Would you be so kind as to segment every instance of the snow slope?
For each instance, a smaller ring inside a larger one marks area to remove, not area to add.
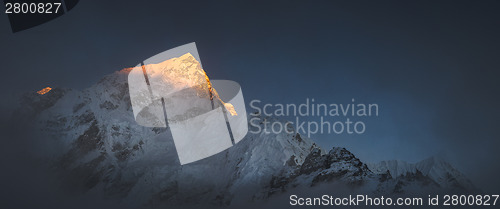
[[[416,164],[410,164],[398,161],[389,161],[367,166],[345,148],[334,148],[327,153],[313,143],[313,141],[297,133],[252,133],[252,128],[244,139],[232,147],[218,154],[196,162],[181,166],[179,162],[169,128],[149,128],[138,125],[134,120],[128,91],[127,76],[130,69],[125,69],[107,76],[94,85],[82,91],[56,88],[44,95],[29,93],[23,97],[21,109],[26,120],[35,121],[38,135],[37,144],[45,149],[44,157],[49,159],[50,165],[60,178],[63,189],[81,195],[98,193],[133,208],[152,207],[198,205],[219,207],[236,205],[268,200],[278,193],[284,193],[298,186],[313,187],[330,182],[341,182],[347,185],[369,185],[368,190],[377,193],[391,193],[418,190],[425,187],[433,188],[458,188],[466,190],[474,188],[463,175],[445,162],[432,158]],[[250,115],[249,120],[253,117],[262,117],[261,120],[278,121],[278,119]]]

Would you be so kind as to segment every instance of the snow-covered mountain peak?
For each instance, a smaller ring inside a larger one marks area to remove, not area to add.
[[[298,185],[313,187],[331,182],[342,182],[348,185],[376,185],[370,189],[388,193],[428,187],[422,181],[433,181],[443,188],[472,188],[467,179],[459,172],[446,162],[433,158],[414,164],[398,161],[387,161],[367,166],[346,149],[335,147],[327,152],[319,147],[310,139],[295,132],[292,127],[285,126],[286,121],[259,115],[249,114],[248,121],[255,117],[261,117],[258,121],[281,122],[289,133],[256,132],[250,126],[249,133],[238,143],[224,151],[200,161],[181,166],[179,162],[169,128],[149,128],[138,125],[135,121],[131,106],[127,77],[131,69],[125,69],[106,76],[95,84],[84,90],[76,90],[55,88],[44,95],[28,94],[22,100],[24,107],[28,107],[33,114],[27,114],[26,119],[35,122],[38,135],[37,142],[49,147],[47,155],[52,159],[50,165],[61,176],[60,181],[69,188],[84,193],[100,192],[109,197],[113,197],[127,205],[138,206],[152,204],[160,206],[165,205],[208,204],[216,206],[235,204],[239,202],[252,202],[261,199],[272,198],[273,194],[289,191]],[[402,178],[405,174],[417,172],[423,174],[422,178]],[[418,187],[405,187],[404,185],[418,185]]]
[[[412,174],[419,173],[430,178],[436,182],[440,187],[447,188],[455,188],[465,190],[476,191],[477,189],[462,173],[457,170],[450,164],[441,158],[439,157],[433,156],[416,163],[409,163],[405,161],[397,160],[382,161],[378,163],[369,163],[368,166],[374,173],[381,174],[386,173],[388,170],[392,177],[397,177],[404,176],[408,174]]]

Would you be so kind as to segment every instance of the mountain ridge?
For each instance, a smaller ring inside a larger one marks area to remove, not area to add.
[[[335,147],[327,152],[318,146],[310,139],[301,135],[278,119],[252,114],[248,117],[260,117],[262,121],[275,121],[280,122],[293,133],[248,133],[243,140],[227,150],[208,158],[181,167],[178,161],[175,148],[168,128],[149,128],[140,126],[134,122],[128,91],[127,74],[130,70],[125,69],[107,76],[88,88],[80,91],[76,90],[56,88],[44,95],[28,94],[23,97],[21,109],[27,106],[26,115],[34,121],[43,147],[54,147],[46,152],[46,156],[52,156],[50,165],[61,177],[61,181],[67,190],[76,190],[77,194],[84,195],[92,191],[99,191],[131,207],[156,207],[160,205],[195,205],[208,203],[214,207],[234,205],[240,203],[265,201],[272,198],[276,195],[286,193],[298,187],[312,187],[333,182],[339,182],[354,187],[363,187],[367,191],[379,194],[392,194],[419,190],[424,187],[430,189],[455,189],[467,191],[473,189],[472,184],[457,170],[450,165],[442,162],[431,162],[415,165],[400,163],[396,166],[387,166],[395,163],[366,164],[362,162],[346,149]],[[406,166],[404,170],[399,170],[401,166]],[[457,181],[448,181],[454,177]]]

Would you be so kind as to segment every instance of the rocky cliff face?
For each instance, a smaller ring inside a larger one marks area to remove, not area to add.
[[[474,188],[463,175],[444,162],[434,160],[412,165],[389,162],[384,162],[368,166],[344,148],[333,148],[327,153],[313,143],[313,141],[297,133],[249,133],[241,142],[218,154],[196,162],[181,166],[178,160],[174,144],[168,128],[149,128],[138,125],[134,120],[129,97],[127,79],[127,69],[107,76],[91,87],[82,91],[56,88],[44,95],[28,94],[22,100],[24,119],[36,122],[35,129],[39,136],[36,140],[46,148],[45,155],[49,160],[50,166],[59,176],[63,189],[81,195],[92,193],[99,193],[130,207],[180,205],[228,206],[268,200],[277,194],[283,194],[299,186],[308,188],[333,182],[340,182],[348,186],[365,188],[372,193],[387,194],[400,193],[433,189],[448,189],[469,190]],[[278,121],[278,119],[264,117],[260,120]]]

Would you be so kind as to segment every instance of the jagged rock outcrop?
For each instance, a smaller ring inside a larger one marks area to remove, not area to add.
[[[436,161],[415,165],[403,170],[389,162],[371,166],[362,162],[346,149],[336,147],[326,153],[309,139],[297,133],[253,133],[252,129],[242,141],[223,152],[197,162],[181,166],[168,128],[151,128],[140,126],[135,122],[128,93],[127,74],[130,70],[125,70],[106,76],[96,84],[82,91],[56,88],[44,95],[28,94],[23,98],[21,109],[29,107],[25,118],[35,122],[38,135],[37,141],[53,148],[47,151],[47,158],[51,159],[50,167],[58,174],[65,189],[83,195],[91,191],[100,191],[107,197],[117,199],[124,204],[133,207],[162,207],[168,205],[198,205],[227,206],[243,202],[253,202],[271,198],[277,193],[285,193],[297,186],[315,187],[330,182],[341,182],[351,186],[375,185],[370,192],[385,194],[419,190],[423,188],[457,188],[467,190],[473,187],[462,175],[448,164]],[[248,118],[257,117],[262,120],[282,122],[284,127],[285,121],[251,114]]]

